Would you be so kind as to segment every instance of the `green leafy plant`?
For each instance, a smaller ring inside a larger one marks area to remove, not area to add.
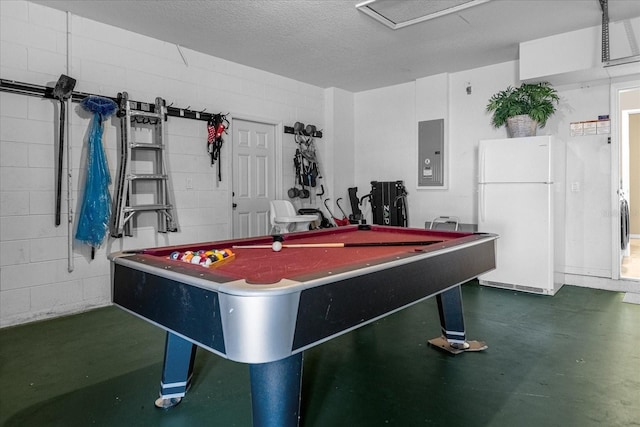
[[[510,86],[506,89],[495,94],[490,98],[486,108],[488,112],[493,112],[493,116],[491,122],[494,127],[498,128],[506,124],[508,118],[520,115],[527,115],[542,127],[544,127],[549,117],[553,115],[556,109],[559,99],[556,89],[551,86],[549,82],[539,82],[541,83],[530,84],[524,83],[519,87],[515,88]]]

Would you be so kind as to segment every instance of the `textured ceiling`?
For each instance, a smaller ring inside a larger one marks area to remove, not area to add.
[[[453,72],[516,59],[520,42],[601,24],[599,0],[495,0],[448,15],[397,30],[390,29],[354,8],[361,0],[85,0],[35,0],[35,2],[225,59],[322,87],[337,87],[354,92],[407,82],[418,78],[445,72]],[[609,0],[609,14],[611,22],[640,16],[640,0]]]

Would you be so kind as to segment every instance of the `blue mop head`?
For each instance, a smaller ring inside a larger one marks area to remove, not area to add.
[[[87,172],[84,187],[84,194],[76,232],[76,239],[90,245],[95,248],[100,246],[108,228],[110,213],[111,200],[108,188],[111,180],[107,161],[102,145],[102,123],[117,110],[117,104],[110,99],[96,96],[88,96],[81,101],[82,108],[93,113],[88,137],[87,160]]]
[[[116,103],[110,99],[102,97],[96,96],[86,96],[79,104],[86,110],[95,114],[98,114],[103,120],[109,117],[114,114],[118,107]]]

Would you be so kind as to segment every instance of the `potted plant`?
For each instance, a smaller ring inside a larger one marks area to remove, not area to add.
[[[486,108],[488,112],[493,112],[492,125],[497,128],[507,124],[509,137],[534,136],[538,126],[545,127],[547,120],[555,113],[559,98],[556,90],[547,82],[540,82],[531,84],[525,83],[516,88],[510,86],[506,89],[495,94],[490,98]]]

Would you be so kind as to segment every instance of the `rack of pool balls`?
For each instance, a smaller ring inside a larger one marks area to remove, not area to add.
[[[206,267],[212,267],[220,263],[225,260],[228,260],[236,256],[230,249],[216,250],[218,249],[211,249],[209,250],[187,251],[183,252],[175,251],[170,254],[168,258],[172,260],[180,261],[185,263],[196,264]]]

